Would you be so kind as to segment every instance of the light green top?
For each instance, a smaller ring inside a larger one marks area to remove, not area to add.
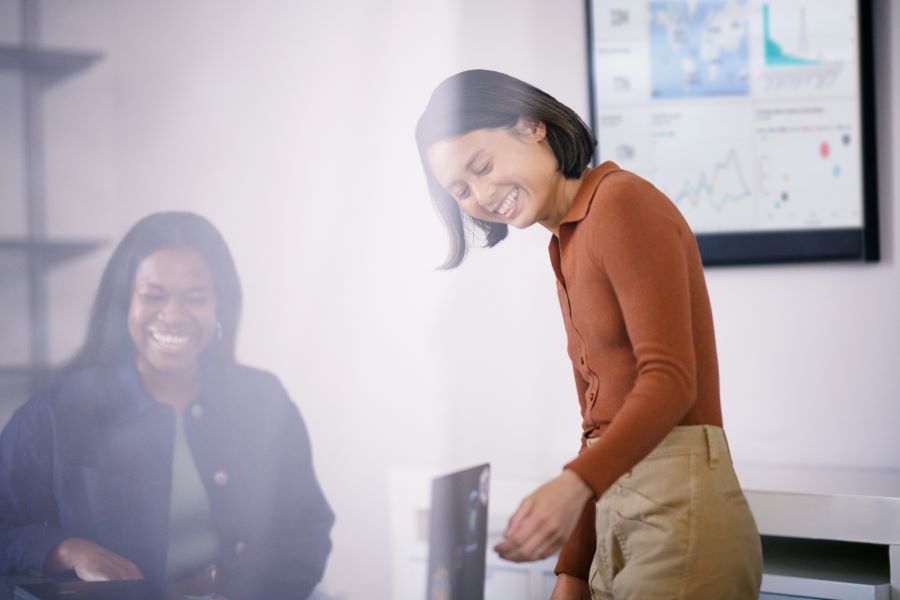
[[[212,520],[208,496],[192,456],[185,433],[183,416],[176,416],[170,509],[169,516],[169,539],[167,561],[167,576],[169,581],[178,581],[214,563],[218,553],[218,540]]]

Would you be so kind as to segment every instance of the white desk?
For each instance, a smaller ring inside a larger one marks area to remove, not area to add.
[[[773,594],[805,595],[814,598],[900,600],[900,472],[863,470],[811,468],[737,464],[736,469],[762,535],[810,541],[809,555],[787,565],[767,562],[763,591]],[[845,564],[838,560],[816,561],[816,540],[848,543],[848,556]],[[852,556],[857,548],[853,543],[871,544],[863,555]],[[868,560],[870,549],[876,557],[883,551],[885,560]],[[887,562],[889,573],[878,565]]]
[[[767,544],[771,536],[809,542],[812,546],[800,548],[801,561],[772,562],[772,553],[767,553],[767,570],[763,582],[763,598],[813,598],[843,600],[900,600],[900,472],[792,468],[778,466],[737,464],[736,468],[760,530]],[[391,475],[392,535],[392,598],[400,600],[419,600],[424,595],[427,558],[427,512],[429,504],[430,480],[438,472],[424,469],[395,469]],[[515,564],[502,561],[489,551],[487,568],[486,595],[487,600],[512,598],[534,600],[546,599],[553,584],[553,558],[535,563]],[[489,547],[499,539],[508,519],[522,498],[542,481],[492,481],[489,527]],[[845,564],[831,556],[823,559],[814,545],[820,541],[848,544],[851,553],[857,549],[852,543],[864,543],[882,555],[887,567],[869,568],[866,554]]]

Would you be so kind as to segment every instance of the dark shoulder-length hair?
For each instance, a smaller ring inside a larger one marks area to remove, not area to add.
[[[201,358],[203,367],[225,367],[234,363],[236,336],[242,301],[241,286],[233,259],[226,243],[219,231],[205,217],[189,212],[160,212],[144,217],[131,228],[116,247],[104,270],[92,307],[85,342],[65,370],[114,364],[135,356],[135,350],[127,325],[135,273],[140,262],[148,256],[166,247],[179,246],[193,249],[204,259],[211,272],[217,296],[217,318],[221,326],[221,338],[211,343]]]
[[[463,260],[476,235],[480,233],[486,246],[493,247],[507,236],[509,226],[473,218],[462,211],[455,200],[439,184],[427,166],[426,149],[434,143],[481,129],[513,128],[522,116],[546,124],[548,143],[557,161],[559,171],[568,179],[580,177],[591,161],[597,138],[574,111],[541,90],[509,75],[489,70],[468,70],[449,77],[437,86],[417,124],[416,139],[431,198],[447,229],[450,239],[450,251],[441,269],[456,268]]]

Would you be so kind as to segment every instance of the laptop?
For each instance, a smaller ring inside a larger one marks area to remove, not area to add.
[[[129,580],[125,581],[103,581],[95,582],[75,581],[20,584],[15,587],[14,600],[165,600],[184,599],[182,595],[170,594],[163,589],[145,580]]]
[[[486,565],[488,503],[490,466],[485,464],[433,479],[429,527],[429,552],[428,561],[427,600],[483,600]]]

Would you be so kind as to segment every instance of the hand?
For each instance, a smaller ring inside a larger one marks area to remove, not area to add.
[[[85,581],[98,581],[144,579],[141,571],[130,561],[107,549],[87,539],[74,537],[65,539],[49,552],[44,562],[44,570],[50,572],[74,571],[78,578]]]
[[[583,480],[573,472],[565,470],[562,474],[539,488],[523,500],[516,512],[511,518],[503,540],[494,549],[502,558],[516,562],[522,562],[542,559],[550,556],[562,546],[574,529],[586,502],[593,496],[593,492]]]
[[[554,588],[549,600],[592,600],[591,592],[589,584],[583,580],[573,576],[562,573],[557,576],[557,580]]]
[[[208,597],[214,600],[225,600],[223,596],[216,594],[216,569],[214,564],[193,573],[191,575],[169,584],[167,589],[173,597]]]

